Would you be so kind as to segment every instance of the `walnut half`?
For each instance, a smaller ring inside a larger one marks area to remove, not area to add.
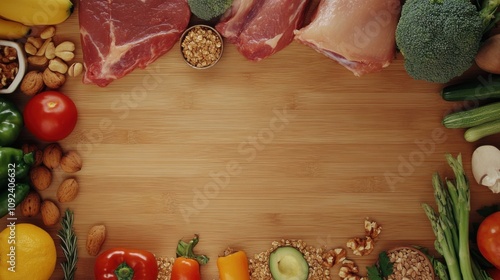
[[[20,86],[20,91],[29,96],[32,96],[40,92],[44,87],[44,85],[43,76],[41,72],[34,70],[29,72],[24,76]]]

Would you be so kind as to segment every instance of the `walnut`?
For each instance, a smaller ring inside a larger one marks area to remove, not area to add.
[[[375,239],[380,235],[382,228],[377,222],[373,221],[366,217],[364,226],[365,228],[365,236],[368,236],[372,238],[373,239]]]
[[[366,280],[366,277],[363,277],[358,275],[359,271],[359,269],[357,265],[351,260],[347,259],[343,260],[338,274],[341,280]]]
[[[332,249],[327,251],[323,253],[322,257],[323,261],[323,266],[328,267],[330,268],[344,260],[346,257],[346,250],[343,248],[335,248],[337,249]]]
[[[34,70],[29,72],[24,76],[20,86],[20,91],[29,96],[32,96],[38,93],[43,90],[44,86],[43,76],[41,72]]]
[[[363,238],[356,237],[349,240],[348,239],[346,246],[354,252],[352,253],[358,256],[364,256],[370,254],[374,249],[374,242],[372,238],[368,236],[367,236]]]
[[[66,79],[65,75],[60,73],[51,71],[49,68],[46,68],[43,73],[43,80],[46,86],[52,89],[57,89],[59,88],[65,83]]]

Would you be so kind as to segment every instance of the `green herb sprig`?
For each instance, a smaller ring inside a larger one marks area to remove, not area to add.
[[[390,259],[385,251],[383,251],[379,254],[378,263],[379,264],[374,264],[373,266],[367,267],[368,277],[369,280],[383,280],[387,277],[393,274],[393,268],[394,264],[390,261]]]
[[[61,240],[61,247],[64,254],[66,260],[63,262],[61,264],[64,275],[64,280],[73,280],[77,267],[76,267],[78,259],[77,238],[73,228],[74,215],[73,212],[67,209],[62,219],[61,224],[62,228],[58,232],[58,236]]]

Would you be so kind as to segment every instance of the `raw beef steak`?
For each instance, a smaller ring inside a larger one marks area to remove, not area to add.
[[[248,59],[256,61],[263,59],[281,50],[292,42],[294,37],[293,31],[301,25],[304,18],[306,5],[310,0],[234,0],[232,7],[222,16],[220,23],[216,24],[216,29],[230,42],[235,43],[240,53]]]
[[[144,68],[171,49],[187,26],[190,19],[190,10],[186,0],[79,0],[79,12],[80,32],[83,51],[83,58],[86,71],[83,78],[84,83],[97,85],[103,87],[129,73],[137,67]]]

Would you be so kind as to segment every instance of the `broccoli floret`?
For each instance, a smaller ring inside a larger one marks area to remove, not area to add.
[[[210,20],[219,16],[223,14],[232,4],[233,0],[188,0],[188,4],[190,8],[192,13],[199,18],[203,20]]]
[[[407,0],[402,8],[401,15],[396,31],[396,43],[405,59],[405,68],[409,75],[416,79],[439,83],[445,83],[462,74],[473,65],[475,56],[479,50],[481,39],[485,30],[485,21],[478,8],[468,0]]]

